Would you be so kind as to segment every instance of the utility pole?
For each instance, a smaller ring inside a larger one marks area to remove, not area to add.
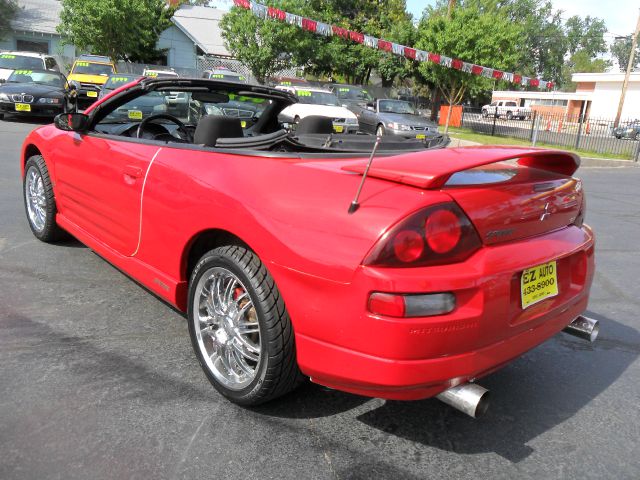
[[[614,127],[618,127],[620,120],[625,98],[629,80],[632,69],[634,65],[634,56],[637,44],[640,31],[640,9],[637,23],[635,31],[633,37],[630,55],[624,80],[618,108],[614,124]]]

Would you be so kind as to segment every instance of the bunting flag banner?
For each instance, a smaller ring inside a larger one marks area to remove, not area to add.
[[[541,89],[554,89],[555,82],[522,76],[518,74],[473,64],[455,58],[451,58],[437,53],[429,52],[398,44],[337,26],[306,18],[272,7],[268,7],[260,3],[248,0],[234,0],[234,5],[250,11],[257,17],[262,19],[279,21],[294,25],[307,31],[324,36],[335,36],[361,44],[371,48],[379,50],[420,62],[429,62],[437,64],[445,68],[449,68],[491,79],[502,80],[525,87],[529,86]]]

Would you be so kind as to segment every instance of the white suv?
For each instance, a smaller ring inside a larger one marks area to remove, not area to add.
[[[5,81],[15,69],[36,70],[49,70],[59,72],[60,70],[58,63],[53,56],[43,54],[34,52],[12,51],[0,52],[0,82]]]
[[[482,115],[485,119],[490,116],[494,116],[497,118],[504,117],[508,120],[515,118],[523,120],[531,118],[532,113],[530,108],[523,107],[519,107],[515,101],[506,101],[502,100],[493,102],[489,105],[482,106]]]

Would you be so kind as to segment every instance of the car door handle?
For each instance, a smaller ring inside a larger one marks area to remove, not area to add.
[[[138,178],[142,176],[143,172],[141,168],[136,166],[130,165],[128,165],[124,167],[124,171],[123,172],[125,176],[133,178]]]

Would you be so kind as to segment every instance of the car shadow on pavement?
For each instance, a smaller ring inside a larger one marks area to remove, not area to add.
[[[472,419],[435,399],[407,402],[389,401],[356,417],[361,422],[387,434],[446,451],[465,454],[488,453],[493,452],[516,464],[525,459],[535,450],[527,444],[545,432],[570,419],[617,380],[640,354],[640,332],[611,319],[587,311],[588,316],[601,320],[601,334],[594,345],[563,333],[558,335],[501,370],[478,381],[492,392],[491,404],[485,417]],[[286,418],[312,418],[325,417],[360,406],[371,399],[339,392],[310,384],[285,397],[256,409],[256,413]]]
[[[140,398],[152,405],[160,405],[170,402],[180,401],[197,402],[211,402],[212,394],[208,388],[199,388],[195,385],[150,367],[153,363],[141,348],[139,361],[134,355],[117,353],[105,346],[104,337],[98,333],[91,335],[76,335],[68,334],[51,327],[43,320],[35,319],[14,311],[5,309],[0,306],[0,336],[7,345],[14,344],[19,346],[15,351],[16,358],[25,355],[25,364],[32,360],[34,347],[38,347],[40,360],[48,365],[63,364],[65,373],[74,378],[84,391],[96,391],[105,392],[103,399],[120,400],[132,400]]]

